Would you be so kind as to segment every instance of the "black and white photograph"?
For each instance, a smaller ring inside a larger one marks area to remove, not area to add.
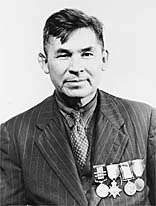
[[[96,0],[29,0],[25,1],[19,0],[6,1],[1,2],[0,11],[0,121],[0,206],[82,206],[156,206],[156,63],[155,59],[156,37],[156,2],[152,0],[120,0],[116,1]]]

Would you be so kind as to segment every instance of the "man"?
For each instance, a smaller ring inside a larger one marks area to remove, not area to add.
[[[1,152],[1,205],[47,205],[70,206],[89,206],[140,205],[156,205],[156,111],[146,104],[131,101],[112,96],[98,89],[101,73],[107,62],[108,55],[103,40],[102,25],[95,17],[91,17],[78,10],[70,9],[64,9],[50,16],[47,20],[44,29],[44,54],[39,53],[39,61],[45,73],[50,74],[52,82],[56,88],[53,95],[42,102],[33,108],[13,118],[2,125],[0,134],[1,142],[0,146]]]

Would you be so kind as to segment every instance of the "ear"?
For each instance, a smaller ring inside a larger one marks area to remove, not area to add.
[[[108,50],[104,50],[103,53],[103,60],[102,58],[103,62],[103,67],[102,69],[104,72],[105,68],[109,68],[108,67],[109,53]]]
[[[38,61],[43,71],[47,74],[49,73],[49,70],[47,64],[47,60],[46,56],[45,56],[41,53],[39,53],[38,56]]]

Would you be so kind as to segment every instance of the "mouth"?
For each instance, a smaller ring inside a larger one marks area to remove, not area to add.
[[[86,79],[68,79],[63,82],[65,83],[80,83],[88,80]]]
[[[85,83],[86,85],[87,79],[67,79],[69,80],[65,80],[64,83],[64,85],[65,83],[67,87],[72,88],[79,88],[84,87]]]

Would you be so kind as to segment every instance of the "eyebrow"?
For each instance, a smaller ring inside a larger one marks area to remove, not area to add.
[[[59,53],[71,53],[69,50],[61,48],[60,48],[56,51],[57,55]]]
[[[62,53],[70,53],[68,54],[72,53],[72,52],[66,49],[60,48],[56,51],[57,54]],[[79,52],[83,52],[92,51],[93,49],[93,47],[88,47],[86,48],[80,49]]]
[[[81,53],[82,52],[92,51],[93,49],[93,47],[88,47],[86,48],[80,49]]]

